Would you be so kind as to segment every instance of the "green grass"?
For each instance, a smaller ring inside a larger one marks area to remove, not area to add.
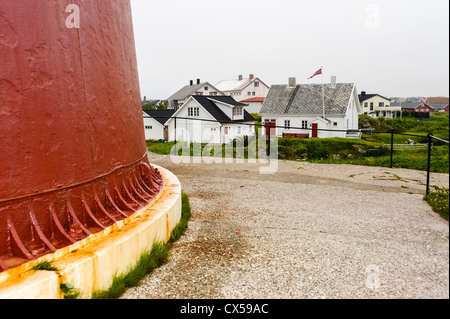
[[[188,194],[182,193],[182,213],[180,221],[172,231],[170,239],[167,243],[154,243],[151,250],[143,252],[136,264],[125,273],[121,274],[116,274],[113,278],[112,284],[108,289],[100,291],[94,291],[92,294],[92,299],[115,299],[121,296],[126,289],[130,287],[134,287],[140,284],[141,280],[147,275],[160,266],[167,262],[169,257],[172,246],[184,233],[188,227],[188,223],[191,213]]]
[[[373,133],[371,134],[363,134],[362,139],[330,138],[326,139],[306,139],[278,138],[279,159],[288,160],[303,160],[314,163],[333,164],[347,164],[386,167],[390,167],[390,155],[391,133]],[[387,119],[381,118],[377,119],[364,115],[360,115],[360,128],[372,128],[380,132],[394,130],[394,144],[406,145],[407,140],[412,140],[417,144],[427,144],[427,134],[431,133],[436,136],[448,140],[449,132],[449,114],[436,114],[428,120],[417,121],[411,116],[406,116],[401,119]],[[402,147],[402,149],[395,149],[393,156],[393,167],[427,171],[427,148]],[[431,157],[431,171],[439,173],[449,173],[449,145],[434,139]],[[149,151],[159,154],[169,154],[174,144],[173,142],[165,143],[150,140],[147,144]],[[201,144],[199,148],[200,152],[195,152],[192,142],[189,147],[191,156],[201,156],[206,144]],[[236,147],[232,148],[233,153],[224,151],[226,146],[222,145],[222,157],[237,157]],[[244,159],[248,158],[248,147],[243,148]],[[420,136],[399,135],[400,132]],[[209,155],[214,156],[212,149]],[[182,153],[181,148],[178,153]]]
[[[424,200],[426,200],[434,211],[440,215],[443,218],[449,221],[449,188],[442,186],[441,188],[437,187],[433,190],[431,190],[429,194],[424,197]]]
[[[49,271],[59,271],[59,269],[57,267],[53,266],[51,262],[47,261],[43,261],[33,267],[32,268],[33,271],[42,271],[40,270]]]

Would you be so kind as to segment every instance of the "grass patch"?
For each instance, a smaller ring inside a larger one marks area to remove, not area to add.
[[[81,294],[80,290],[75,288],[74,287],[71,283],[65,283],[60,285],[60,289],[63,293],[64,295],[64,299],[76,299],[80,298]]]
[[[47,261],[43,261],[33,267],[32,268],[33,271],[59,271],[59,269],[57,267],[53,266],[51,262]]]
[[[115,299],[121,296],[125,290],[130,287],[134,287],[140,284],[141,280],[147,275],[160,266],[167,262],[170,255],[170,250],[172,246],[184,233],[188,227],[188,222],[191,216],[191,212],[188,195],[182,192],[182,212],[180,221],[172,231],[170,239],[167,243],[154,243],[151,250],[143,252],[136,264],[125,273],[123,274],[116,274],[113,278],[112,284],[108,289],[100,291],[94,291],[92,294],[92,299]]]
[[[424,200],[428,202],[432,209],[437,213],[443,218],[449,221],[449,188],[444,186],[440,188],[436,186],[434,190],[431,190],[429,194],[424,197]]]

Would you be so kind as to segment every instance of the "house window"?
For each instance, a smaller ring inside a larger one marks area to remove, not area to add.
[[[208,86],[205,86],[204,89],[206,91],[208,91],[209,87],[208,89]]]
[[[333,122],[333,126],[336,127],[338,126],[338,123],[337,122]]]
[[[364,107],[367,108],[368,106],[368,102],[364,102]]]
[[[372,101],[370,104],[370,111],[373,111],[374,107],[374,103]]]
[[[238,134],[241,134],[241,126],[238,126]]]
[[[152,128],[152,126],[145,126],[145,129],[151,130]]]
[[[217,96],[217,92],[210,92],[210,95],[213,96]]]
[[[254,86],[257,87],[259,87],[259,82],[254,82]]]
[[[290,120],[285,120],[284,123],[284,128],[286,129],[290,129]]]
[[[251,92],[248,92],[248,96],[251,96]]]
[[[189,107],[188,110],[188,116],[191,117],[198,117],[199,115],[199,108],[197,107]]]
[[[379,107],[384,107],[384,102],[379,102]]]
[[[203,92],[195,92],[195,95],[203,95]]]
[[[243,114],[243,108],[241,107],[234,107],[233,110],[233,116],[242,116]]]
[[[224,127],[224,134],[227,135],[228,135],[228,130],[229,128],[228,127]]]
[[[252,92],[252,95],[255,96],[257,94],[254,92]]]
[[[212,129],[210,130],[215,132],[216,130],[216,128],[210,128]]]
[[[307,129],[308,127],[308,121],[304,120],[302,120],[302,129]]]

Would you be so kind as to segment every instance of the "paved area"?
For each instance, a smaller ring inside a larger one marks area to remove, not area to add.
[[[181,181],[183,189],[190,197],[192,216],[188,231],[174,246],[170,261],[145,278],[139,287],[128,289],[121,298],[191,298],[195,299],[208,298],[297,298],[449,298],[449,224],[434,213],[422,198],[425,190],[426,173],[411,170],[347,165],[324,165],[290,161],[279,161],[276,173],[272,175],[260,175],[260,164],[192,164],[175,164],[166,156],[149,154],[150,161],[174,172]],[[432,174],[431,185],[449,185],[448,174]]]

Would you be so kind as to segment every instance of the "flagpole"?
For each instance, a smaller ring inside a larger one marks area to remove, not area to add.
[[[323,117],[325,120],[325,105],[324,90],[323,72],[323,68],[321,65],[322,74],[321,72],[322,78],[322,88],[323,104]]]

